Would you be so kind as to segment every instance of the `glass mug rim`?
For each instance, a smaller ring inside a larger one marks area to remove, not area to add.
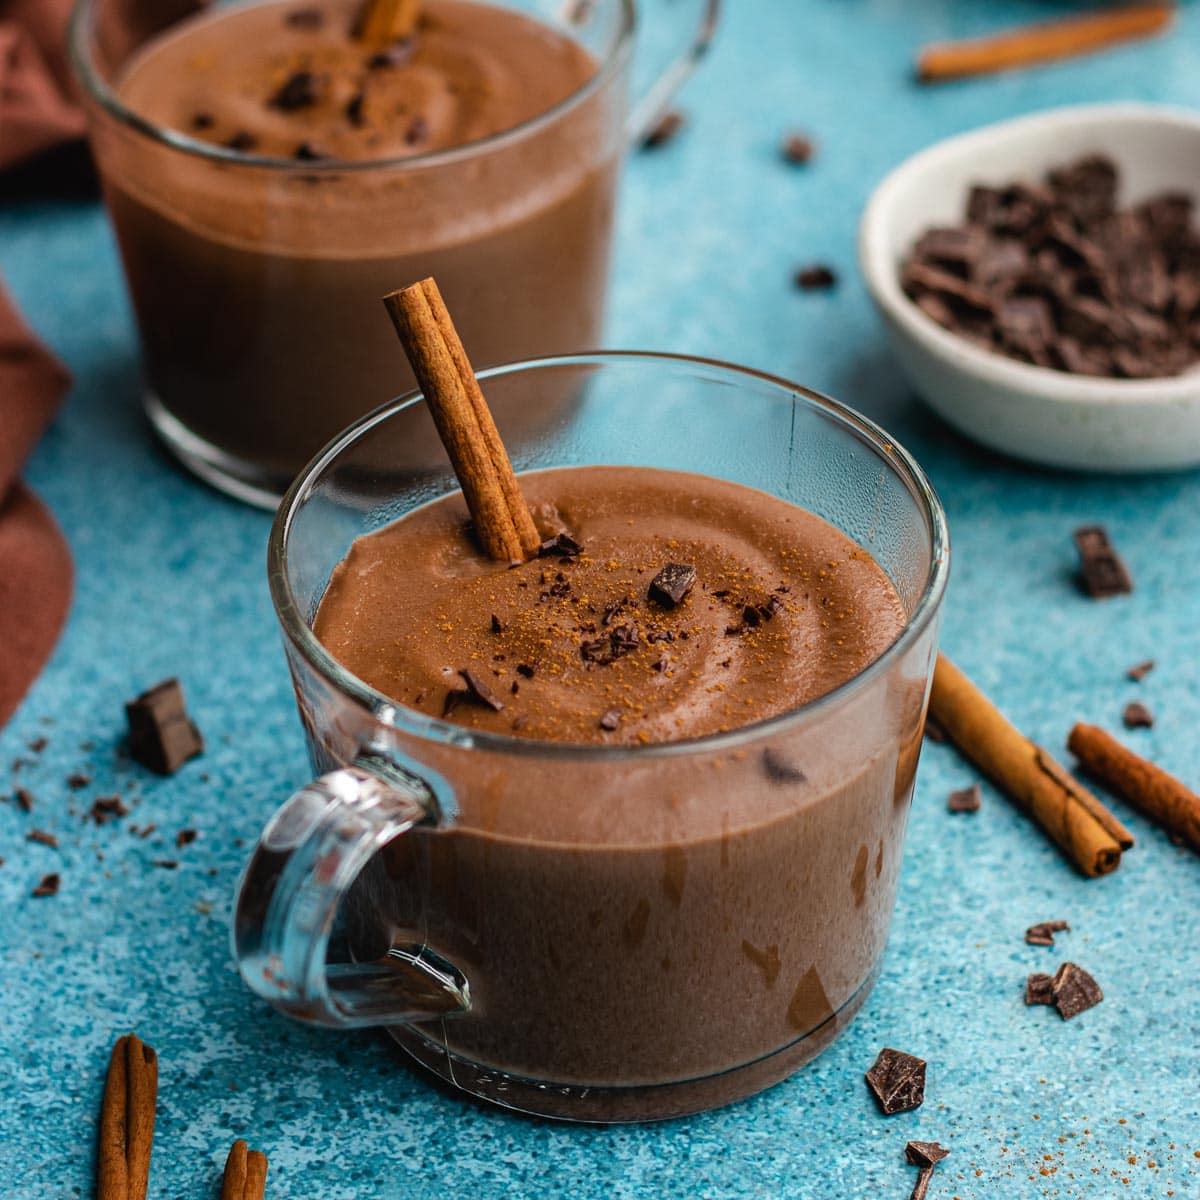
[[[803,398],[811,409],[855,437],[901,480],[922,508],[929,532],[930,564],[920,596],[899,635],[878,658],[830,692],[777,715],[726,731],[664,743],[613,746],[588,743],[558,743],[465,728],[437,717],[416,712],[369,686],[340,664],[314,636],[288,580],[288,545],[291,526],[318,479],[347,449],[393,417],[425,401],[416,388],[360,417],[327,444],[297,476],[279,504],[269,537],[267,559],[269,589],[276,617],[286,638],[308,665],[340,694],[371,713],[377,722],[423,741],[509,755],[611,763],[683,756],[698,751],[725,751],[783,732],[813,717],[841,706],[873,683],[922,636],[939,611],[949,575],[949,530],[941,501],[913,456],[874,422],[843,403],[779,376],[707,357],[644,351],[602,351],[541,357],[492,366],[477,373],[480,381],[552,368],[614,365],[624,363],[701,367],[717,374],[767,385],[792,399]]]
[[[112,117],[143,136],[170,149],[213,162],[291,174],[336,176],[394,169],[416,170],[453,164],[503,149],[533,136],[586,101],[624,68],[631,54],[637,22],[635,0],[616,0],[621,14],[621,25],[598,69],[576,89],[553,106],[516,125],[464,144],[412,155],[358,161],[326,160],[298,163],[292,158],[245,153],[209,143],[150,120],[125,105],[102,77],[93,58],[88,18],[101,0],[76,0],[68,27],[68,54],[73,71],[90,98]],[[268,0],[249,0],[260,4]]]

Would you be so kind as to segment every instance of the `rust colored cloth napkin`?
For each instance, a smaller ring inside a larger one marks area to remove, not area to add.
[[[71,381],[67,372],[31,333],[0,285],[0,727],[7,722],[54,647],[69,607],[73,567],[66,541],[47,509],[18,478],[21,467],[52,417]]]

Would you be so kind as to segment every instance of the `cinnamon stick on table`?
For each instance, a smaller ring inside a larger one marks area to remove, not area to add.
[[[104,1091],[100,1120],[97,1177],[97,1200],[146,1200],[153,1138],[157,1092],[157,1057],[154,1050],[130,1033],[120,1038],[113,1048]]]
[[[423,393],[464,494],[480,541],[489,556],[500,561],[521,562],[536,554],[541,540],[485,399],[434,279],[428,278],[383,298]]]
[[[366,0],[355,28],[355,36],[359,40],[372,45],[383,47],[410,37],[414,31],[420,14],[420,0]]]
[[[1115,816],[1044,750],[1020,733],[949,659],[940,654],[935,669],[929,711],[956,747],[990,777],[1016,804],[1031,815],[1082,873],[1092,878],[1117,868],[1123,851],[1134,846],[1133,837]]]
[[[936,82],[1018,68],[1093,52],[1115,44],[1153,35],[1167,28],[1173,19],[1174,7],[1172,3],[1147,2],[1103,8],[1087,13],[1036,24],[984,38],[935,44],[921,51],[917,64],[917,76],[923,82]]]
[[[226,1162],[222,1181],[221,1200],[264,1200],[268,1161],[263,1153],[249,1149],[245,1141],[239,1139],[233,1143]]]
[[[1085,771],[1194,850],[1200,853],[1200,796],[1186,787],[1182,782],[1153,763],[1132,752],[1101,728],[1080,722],[1074,726],[1069,736],[1068,747]]]

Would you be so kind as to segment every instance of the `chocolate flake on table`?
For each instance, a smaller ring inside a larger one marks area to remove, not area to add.
[[[764,772],[770,781],[777,784],[797,784],[806,782],[806,775],[801,769],[781,754],[778,750],[769,747],[763,750],[761,759]]]
[[[1052,981],[1053,1003],[1064,1020],[1070,1019],[1082,1012],[1095,1006],[1103,1000],[1103,994],[1099,985],[1090,973],[1073,963],[1066,962],[1059,967]]]
[[[66,780],[67,785],[73,790],[78,790],[89,786],[91,782],[91,777],[82,771],[76,771],[71,773]]]
[[[324,13],[318,8],[302,8],[290,11],[285,16],[285,24],[290,27],[308,31],[316,31],[323,27],[325,18]]]
[[[177,860],[168,859],[151,860],[151,865],[156,868],[170,870],[174,870],[178,868],[179,864]]]
[[[31,893],[33,897],[38,898],[51,897],[57,895],[60,887],[60,875],[56,873],[50,873],[43,876],[39,883]]]
[[[59,844],[56,835],[50,832],[39,829],[35,829],[28,832],[26,836],[28,841],[39,843],[48,847],[57,849]]]
[[[599,721],[599,727],[603,730],[610,732],[615,731],[619,726],[621,718],[621,710],[613,708],[607,711],[602,715]]]
[[[982,802],[980,785],[976,782],[965,788],[950,792],[947,802],[947,808],[949,812],[957,814],[973,813],[979,811]]]
[[[98,825],[104,825],[110,820],[126,816],[130,811],[120,796],[114,796],[99,797],[95,799],[87,815]]]
[[[791,132],[784,137],[781,147],[781,154],[785,161],[794,165],[803,165],[808,163],[812,160],[814,153],[814,145],[810,138],[798,132]]]
[[[45,750],[49,743],[48,738],[43,735],[40,735],[28,741],[27,746],[31,753],[40,754]]]
[[[1031,925],[1025,932],[1025,942],[1031,945],[1046,946],[1054,946],[1054,935],[1059,932],[1070,932],[1070,927],[1068,921],[1056,919]]]
[[[569,559],[578,556],[583,550],[582,545],[566,532],[561,532],[542,542],[539,547],[538,552],[540,557],[555,556]]]
[[[194,842],[198,836],[198,831],[191,828],[185,828],[178,831],[175,840],[177,848],[182,848]]]
[[[1080,559],[1080,583],[1086,593],[1093,598],[1105,598],[1133,591],[1133,582],[1125,565],[1110,543],[1106,531],[1101,525],[1080,527],[1074,531],[1073,537]]]
[[[944,328],[987,349],[1027,363],[1066,372],[1103,377],[1147,378],[1177,375],[1200,359],[1194,321],[1200,302],[1200,235],[1191,228],[1192,197],[1170,192],[1132,208],[1117,210],[1118,172],[1111,159],[1092,155],[1051,170],[1042,184],[1018,183],[971,188],[962,227],[928,229],[915,243],[901,270],[901,286],[914,303]]]
[[[1033,973],[1027,976],[1024,1001],[1027,1006],[1046,1005],[1053,1005],[1053,978],[1049,975],[1042,973]]]
[[[1126,673],[1126,678],[1134,682],[1139,682],[1155,668],[1155,660],[1145,660],[1127,669]]]
[[[312,71],[298,70],[291,74],[269,101],[272,106],[288,112],[295,111],[315,105],[319,97],[316,75]]]
[[[632,625],[621,625],[612,629],[606,634],[598,638],[582,641],[580,648],[580,653],[583,660],[588,664],[608,665],[636,649],[640,642],[638,628]]]
[[[32,811],[35,803],[35,797],[29,789],[22,787],[18,787],[15,791],[14,796],[17,807],[24,813],[28,813]]]
[[[649,585],[648,598],[667,608],[673,608],[680,604],[690,593],[696,581],[697,575],[695,567],[690,564],[668,562],[655,576]]]
[[[866,1073],[865,1078],[883,1113],[889,1115],[919,1107],[924,1101],[926,1062],[920,1058],[889,1048],[884,1048],[880,1052],[874,1064]]]
[[[805,291],[830,289],[836,285],[837,279],[836,272],[830,267],[823,264],[813,264],[798,269],[794,276],[795,287]]]
[[[238,130],[223,144],[228,148],[240,152],[248,152],[258,147],[258,139],[250,132],[243,130]]]
[[[1127,729],[1142,728],[1151,728],[1154,724],[1154,718],[1152,713],[1142,702],[1134,701],[1126,705],[1122,714],[1123,723]]]
[[[912,1165],[920,1167],[933,1167],[949,1155],[950,1151],[935,1142],[909,1141],[905,1148],[906,1159]]]
[[[678,110],[669,110],[661,116],[655,125],[651,128],[643,139],[642,146],[643,150],[651,150],[656,149],[670,142],[675,138],[685,125],[685,118],[682,112]]]
[[[203,752],[204,742],[196,726],[187,712],[183,692],[177,678],[170,678],[143,693],[125,706],[129,729],[128,748],[131,755],[137,762],[162,775],[173,775],[183,764]]]
[[[461,669],[457,672],[466,684],[468,697],[471,701],[497,712],[504,708],[504,704],[485,682],[475,673],[468,669]]]

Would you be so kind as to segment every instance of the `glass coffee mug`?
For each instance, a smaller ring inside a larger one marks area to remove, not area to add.
[[[890,923],[948,567],[946,518],[920,467],[881,430],[843,405],[783,381],[740,368],[683,357],[610,353],[546,359],[481,371],[481,381],[517,470],[604,464],[695,471],[748,485],[818,513],[869,552],[892,580],[907,612],[906,628],[881,657],[833,693],[779,716],[729,732],[668,744],[637,746],[562,745],[469,730],[391,702],[340,667],[310,630],[327,581],[352,541],[457,488],[421,397],[376,410],[336,439],[294,482],[278,512],[269,547],[270,584],[317,776],[268,822],[239,888],[234,951],[248,986],[287,1014],[331,1027],[382,1025],[422,1065],[463,1090],[519,1111],[592,1122],[676,1116],[733,1101],[783,1079],[829,1044],[864,1003],[878,972]],[[523,406],[571,396],[570,416],[536,432],[521,423]]]
[[[170,449],[199,476],[243,499],[273,507],[298,470],[338,431],[413,382],[377,301],[399,281],[435,275],[476,363],[571,351],[600,344],[616,183],[621,155],[643,132],[707,46],[714,29],[718,0],[639,0],[638,62],[633,67],[634,0],[502,0],[501,5],[534,17],[576,40],[597,63],[593,76],[557,106],[515,128],[460,147],[398,159],[364,162],[303,162],[238,153],[154,124],[123,103],[120,81],[140,50],[196,8],[195,0],[130,5],[129,0],[78,0],[70,37],[71,58],[84,93],[94,150],[140,330],[149,418]],[[641,99],[629,111],[630,74]]]

